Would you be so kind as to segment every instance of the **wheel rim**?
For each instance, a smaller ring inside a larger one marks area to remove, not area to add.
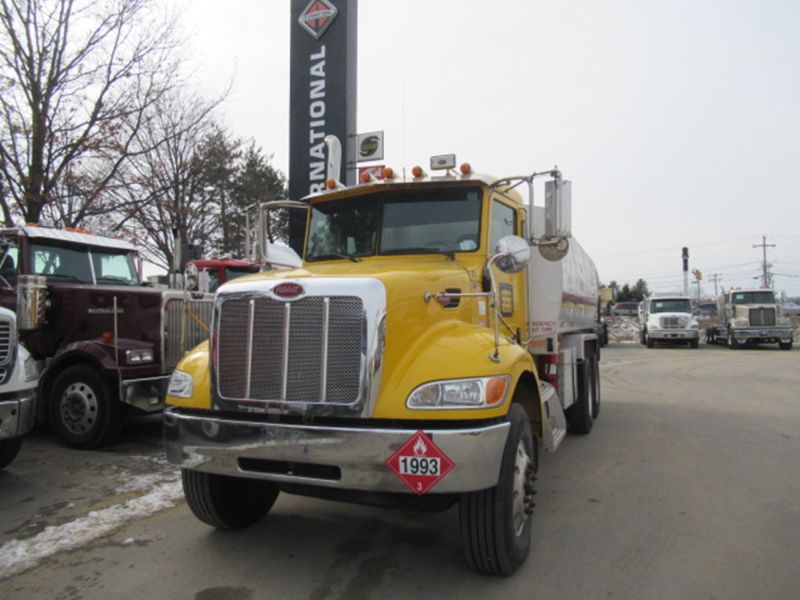
[[[65,389],[60,399],[60,411],[62,423],[71,434],[78,435],[83,435],[90,431],[97,421],[98,404],[97,397],[93,389],[88,385],[82,382],[74,382]]]
[[[523,440],[519,440],[515,456],[513,490],[513,520],[515,536],[521,535],[533,505],[533,463]]]

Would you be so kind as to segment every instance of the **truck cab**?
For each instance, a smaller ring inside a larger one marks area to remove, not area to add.
[[[791,350],[793,343],[793,330],[789,317],[784,315],[776,300],[774,291],[770,289],[758,288],[754,289],[732,289],[724,293],[719,299],[719,324],[706,330],[707,340],[711,343],[726,343],[732,350],[748,344],[769,343],[777,343],[782,350]]]
[[[219,259],[192,259],[186,262],[186,282],[190,289],[213,294],[223,284],[245,275],[256,273],[260,271],[260,265],[248,261],[229,258],[221,258]]]
[[[125,241],[76,230],[62,230],[36,226],[24,226],[0,230],[0,305],[16,312],[18,338],[30,354],[44,365],[39,391],[37,417],[48,420],[55,432],[67,446],[89,448],[113,442],[126,413],[162,411],[170,373],[185,349],[206,338],[212,297],[194,297],[178,292],[166,292],[140,285],[138,256],[133,245]]]
[[[13,461],[20,449],[24,435],[33,428],[35,420],[36,387],[39,379],[41,364],[32,357],[17,338],[16,315],[8,309],[0,307],[0,469],[5,468]]]
[[[243,277],[218,288],[210,340],[191,351],[177,366],[170,383],[164,421],[168,460],[181,467],[186,500],[198,519],[217,528],[242,528],[265,516],[280,492],[361,503],[439,509],[459,503],[466,561],[479,572],[511,574],[527,558],[539,448],[555,451],[568,431],[587,434],[599,412],[599,356],[596,323],[598,283],[595,267],[574,239],[565,234],[569,187],[556,170],[524,177],[500,179],[478,174],[447,159],[430,161],[445,172],[429,175],[418,166],[407,179],[386,171],[383,182],[368,178],[349,188],[330,178],[327,190],[290,204],[306,215],[303,258],[267,244],[263,263],[276,264],[283,256],[285,268]],[[526,203],[515,188],[546,176],[549,210]]]
[[[691,302],[689,296],[665,296],[648,297],[643,301],[640,319],[640,341],[649,348],[653,348],[656,343],[683,343],[692,348],[698,348],[699,342],[699,324],[693,314]]]

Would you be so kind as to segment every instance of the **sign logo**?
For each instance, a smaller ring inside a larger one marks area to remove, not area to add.
[[[338,10],[332,3],[327,0],[312,0],[301,13],[298,22],[310,35],[316,39],[320,39],[336,17]]]
[[[403,482],[410,490],[419,495],[426,493],[448,473],[455,465],[423,430],[419,430],[406,441],[385,463]]]
[[[373,160],[382,160],[384,157],[384,131],[377,131],[368,133],[358,134],[357,139],[358,161],[361,162]]]
[[[304,288],[299,284],[291,282],[286,282],[277,285],[273,288],[272,292],[277,296],[284,299],[290,299],[297,298],[305,292]]]

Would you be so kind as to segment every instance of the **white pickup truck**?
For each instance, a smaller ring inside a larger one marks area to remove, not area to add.
[[[699,344],[699,324],[693,315],[690,299],[685,296],[669,296],[647,297],[643,303],[641,317],[640,341],[649,348],[653,348],[656,342],[672,342],[685,343],[693,348],[697,348]]]
[[[40,373],[40,366],[18,342],[15,313],[0,306],[0,469],[4,468],[14,460],[20,449],[23,436],[34,426],[36,391]]]

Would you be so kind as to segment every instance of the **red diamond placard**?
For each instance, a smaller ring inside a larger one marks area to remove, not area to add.
[[[452,469],[455,465],[423,430],[419,430],[414,434],[396,451],[392,454],[385,464],[416,494],[425,494]]]

